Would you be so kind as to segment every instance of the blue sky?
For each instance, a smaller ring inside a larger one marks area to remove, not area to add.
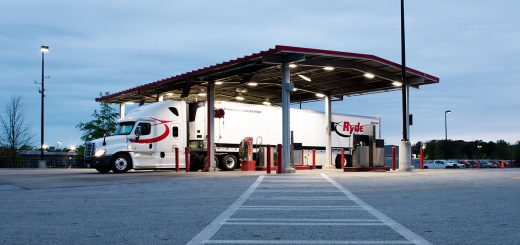
[[[76,123],[89,120],[92,112],[98,105],[94,100],[101,91],[117,92],[124,89],[273,47],[277,44],[373,54],[400,63],[399,1],[379,0],[368,1],[320,0],[311,1],[293,0],[234,1],[230,0],[138,1],[52,1],[0,1],[0,46],[0,107],[12,96],[21,96],[36,145],[39,141],[40,101],[38,86],[33,82],[40,79],[41,66],[40,45],[49,45],[51,50],[46,57],[46,73],[52,77],[46,81],[46,143],[54,146],[60,139],[64,145],[81,144],[80,133],[75,127]],[[414,124],[411,129],[411,141],[444,138],[444,110],[449,109],[454,112],[448,116],[449,138],[469,140],[479,139],[488,140],[504,139],[510,142],[520,141],[520,130],[517,126],[520,119],[518,95],[520,91],[520,16],[517,12],[520,7],[519,1],[452,1],[441,0],[437,1],[407,1],[407,64],[411,67],[439,77],[442,83],[411,90],[411,111],[414,115]],[[397,143],[401,136],[400,92],[391,92],[350,98],[333,104],[333,111],[343,113],[382,116],[383,136],[388,143]],[[323,103],[304,104],[305,109],[323,110]]]

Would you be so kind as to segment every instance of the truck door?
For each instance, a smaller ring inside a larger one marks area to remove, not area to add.
[[[152,157],[153,147],[153,143],[150,143],[143,139],[150,138],[152,135],[152,126],[151,122],[140,121],[135,128],[133,134],[132,133],[133,140],[131,140],[132,144],[132,149],[136,156],[136,161],[133,165],[145,166],[149,167],[151,166],[155,166],[155,162]]]

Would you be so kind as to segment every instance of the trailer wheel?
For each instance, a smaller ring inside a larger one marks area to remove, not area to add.
[[[98,172],[102,174],[106,174],[110,172],[112,170],[109,168],[95,168]]]
[[[114,155],[114,156],[112,159],[112,169],[114,173],[124,173],[131,169],[132,164],[131,160],[127,155],[119,153],[119,154]]]
[[[341,154],[337,154],[335,158],[335,165],[336,169],[340,169],[347,164],[347,158],[345,155],[343,164],[342,166],[341,159]]]
[[[239,164],[237,157],[231,154],[227,154],[229,155],[225,155],[222,159],[222,163],[220,164],[220,168],[225,171],[228,171],[233,170],[236,168],[238,168]]]

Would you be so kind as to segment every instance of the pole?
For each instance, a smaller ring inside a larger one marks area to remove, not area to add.
[[[402,81],[402,108],[403,130],[403,137],[402,141],[408,141],[409,137],[408,132],[409,134],[409,121],[407,101],[408,101],[408,91],[407,87],[408,87],[406,79],[406,57],[405,34],[405,28],[404,5],[404,0],[401,0],[401,45],[402,65],[401,69]]]
[[[278,155],[277,162],[277,174],[281,174],[282,173],[283,157],[282,146],[283,145],[279,144],[277,146],[277,157]]]
[[[341,165],[344,172],[345,169],[345,161],[344,148],[341,148]]]
[[[179,148],[177,147],[175,147],[175,164],[176,172],[179,172]]]
[[[266,162],[267,174],[270,174],[271,172],[271,147],[272,146],[268,145],[266,147],[266,155],[267,153]]]
[[[188,172],[189,172],[190,166],[190,157],[189,148],[187,145],[185,148],[185,171]]]
[[[316,151],[314,148],[312,151],[312,169],[316,169]]]
[[[424,150],[421,146],[420,151],[420,169],[423,170],[424,168]]]
[[[290,160],[291,153],[290,149],[291,145],[290,136],[291,138],[290,125],[290,94],[289,90],[290,82],[290,73],[289,64],[286,60],[284,57],[284,61],[282,65],[282,151],[278,152],[283,154],[283,161],[278,163],[281,168],[281,171],[289,173],[290,171]]]
[[[447,143],[447,111],[445,111],[445,140]]]
[[[395,171],[396,169],[396,147],[394,146],[392,146],[392,170]]]
[[[41,142],[40,146],[41,150],[41,157],[40,155],[41,160],[44,160],[44,135],[44,99],[45,95],[44,78],[44,56],[45,52],[42,51],[42,63],[41,82],[41,128]]]

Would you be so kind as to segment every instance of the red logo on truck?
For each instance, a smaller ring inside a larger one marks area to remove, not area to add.
[[[356,124],[352,124],[348,121],[345,121],[341,122],[337,122],[339,123],[334,122],[334,129],[337,134],[343,137],[348,137],[354,133],[363,133],[364,131],[364,126],[359,122]]]
[[[170,133],[170,130],[168,125],[166,124],[172,121],[170,121],[157,119],[155,118],[152,119],[156,120],[160,122],[152,125],[152,126],[156,126],[162,124],[164,124],[165,128],[165,132],[157,137],[146,139],[129,139],[129,141],[133,143],[148,144],[158,142],[166,138],[167,138]]]

